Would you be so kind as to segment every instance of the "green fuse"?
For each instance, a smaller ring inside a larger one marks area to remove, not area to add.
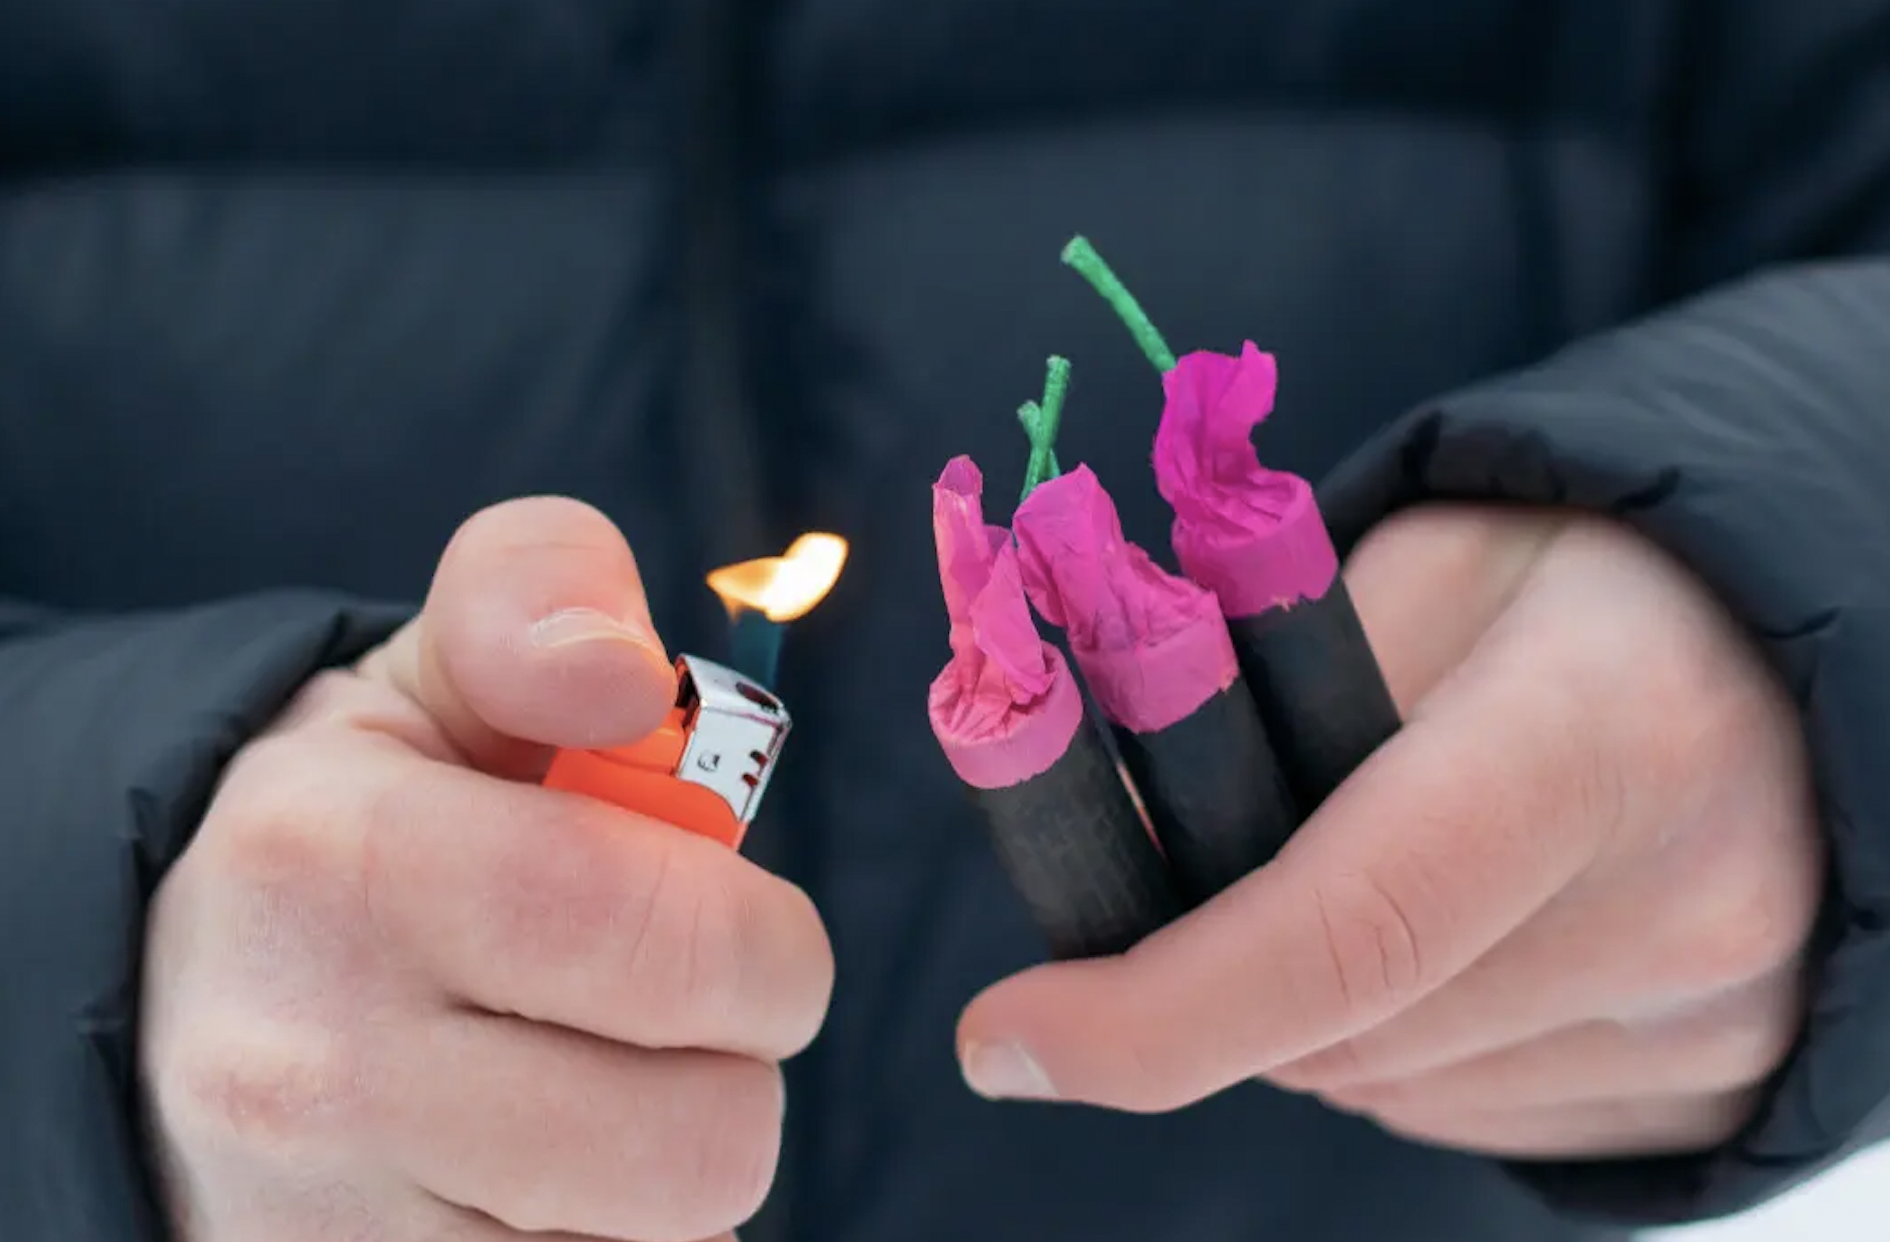
[[[1070,363],[1062,357],[1052,356],[1048,361],[1042,402],[1027,402],[1018,410],[1018,418],[1030,443],[1030,453],[1020,503],[1040,484],[1062,474],[1053,448],[1059,428],[1062,409],[1070,380]]]

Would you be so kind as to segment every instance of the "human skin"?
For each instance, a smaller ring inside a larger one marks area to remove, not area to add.
[[[628,744],[660,722],[676,690],[627,546],[605,517],[572,501],[531,498],[471,518],[447,548],[421,615],[357,666],[312,681],[269,732],[237,755],[195,839],[162,884],[149,920],[140,1055],[163,1193],[180,1242],[370,1238],[376,1242],[679,1241],[725,1237],[760,1206],[774,1175],[784,1106],[779,1062],[810,1042],[825,1014],[834,968],[822,923],[803,893],[714,842],[575,795],[537,787],[554,747]]]
[[[1763,1082],[1787,1053],[1803,1022],[1805,956],[1826,867],[1795,712],[1743,634],[1689,572],[1625,527],[1560,513],[1434,506],[1388,520],[1354,554],[1344,573],[1407,725],[1319,810],[1276,861],[1120,958],[1039,966],[990,987],[963,1014],[957,1041],[967,1080],[986,1095],[1067,1100],[1138,1112],[1170,1111],[1252,1077],[1319,1098],[1420,1142],[1512,1157],[1619,1157],[1700,1149],[1728,1139],[1750,1116]]]

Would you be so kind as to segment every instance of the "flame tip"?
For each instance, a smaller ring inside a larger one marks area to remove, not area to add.
[[[743,609],[759,611],[771,621],[782,624],[805,616],[828,595],[840,576],[849,552],[848,540],[831,532],[813,531],[798,536],[783,554],[720,567],[707,575],[707,584],[732,612]]]

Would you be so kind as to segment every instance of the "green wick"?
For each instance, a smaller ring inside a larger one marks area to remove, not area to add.
[[[1031,399],[1020,406],[1017,413],[1018,419],[1028,437],[1032,440],[1034,453],[1035,439],[1039,434],[1043,410],[1037,401]],[[1049,456],[1044,478],[1037,482],[1046,481],[1061,474],[1061,468],[1053,450]]]
[[[1018,411],[1019,420],[1030,442],[1030,452],[1020,504],[1040,484],[1061,474],[1054,448],[1071,373],[1070,363],[1062,357],[1052,356],[1047,363],[1044,391],[1041,402],[1026,402]]]
[[[1138,303],[1086,238],[1078,235],[1067,244],[1061,255],[1062,261],[1082,275],[1109,304],[1126,326],[1149,361],[1164,374],[1176,367],[1176,358],[1161,335]]]

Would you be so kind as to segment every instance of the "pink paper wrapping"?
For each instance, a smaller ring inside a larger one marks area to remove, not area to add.
[[[1059,651],[1042,640],[1033,619],[1009,531],[983,521],[981,472],[967,456],[950,461],[934,488],[934,529],[953,656],[929,688],[928,715],[943,752],[960,779],[979,789],[996,789],[1018,784],[1049,769],[1066,751],[1084,716],[1080,691]]]
[[[1186,354],[1164,378],[1166,399],[1153,450],[1158,488],[1175,513],[1171,536],[1174,551],[1187,576],[1216,594],[1226,617],[1244,617],[1324,596],[1337,576],[1338,558],[1309,484],[1299,476],[1263,467],[1251,442],[1252,430],[1272,412],[1277,384],[1275,359],[1247,341],[1239,358],[1205,351]]]

